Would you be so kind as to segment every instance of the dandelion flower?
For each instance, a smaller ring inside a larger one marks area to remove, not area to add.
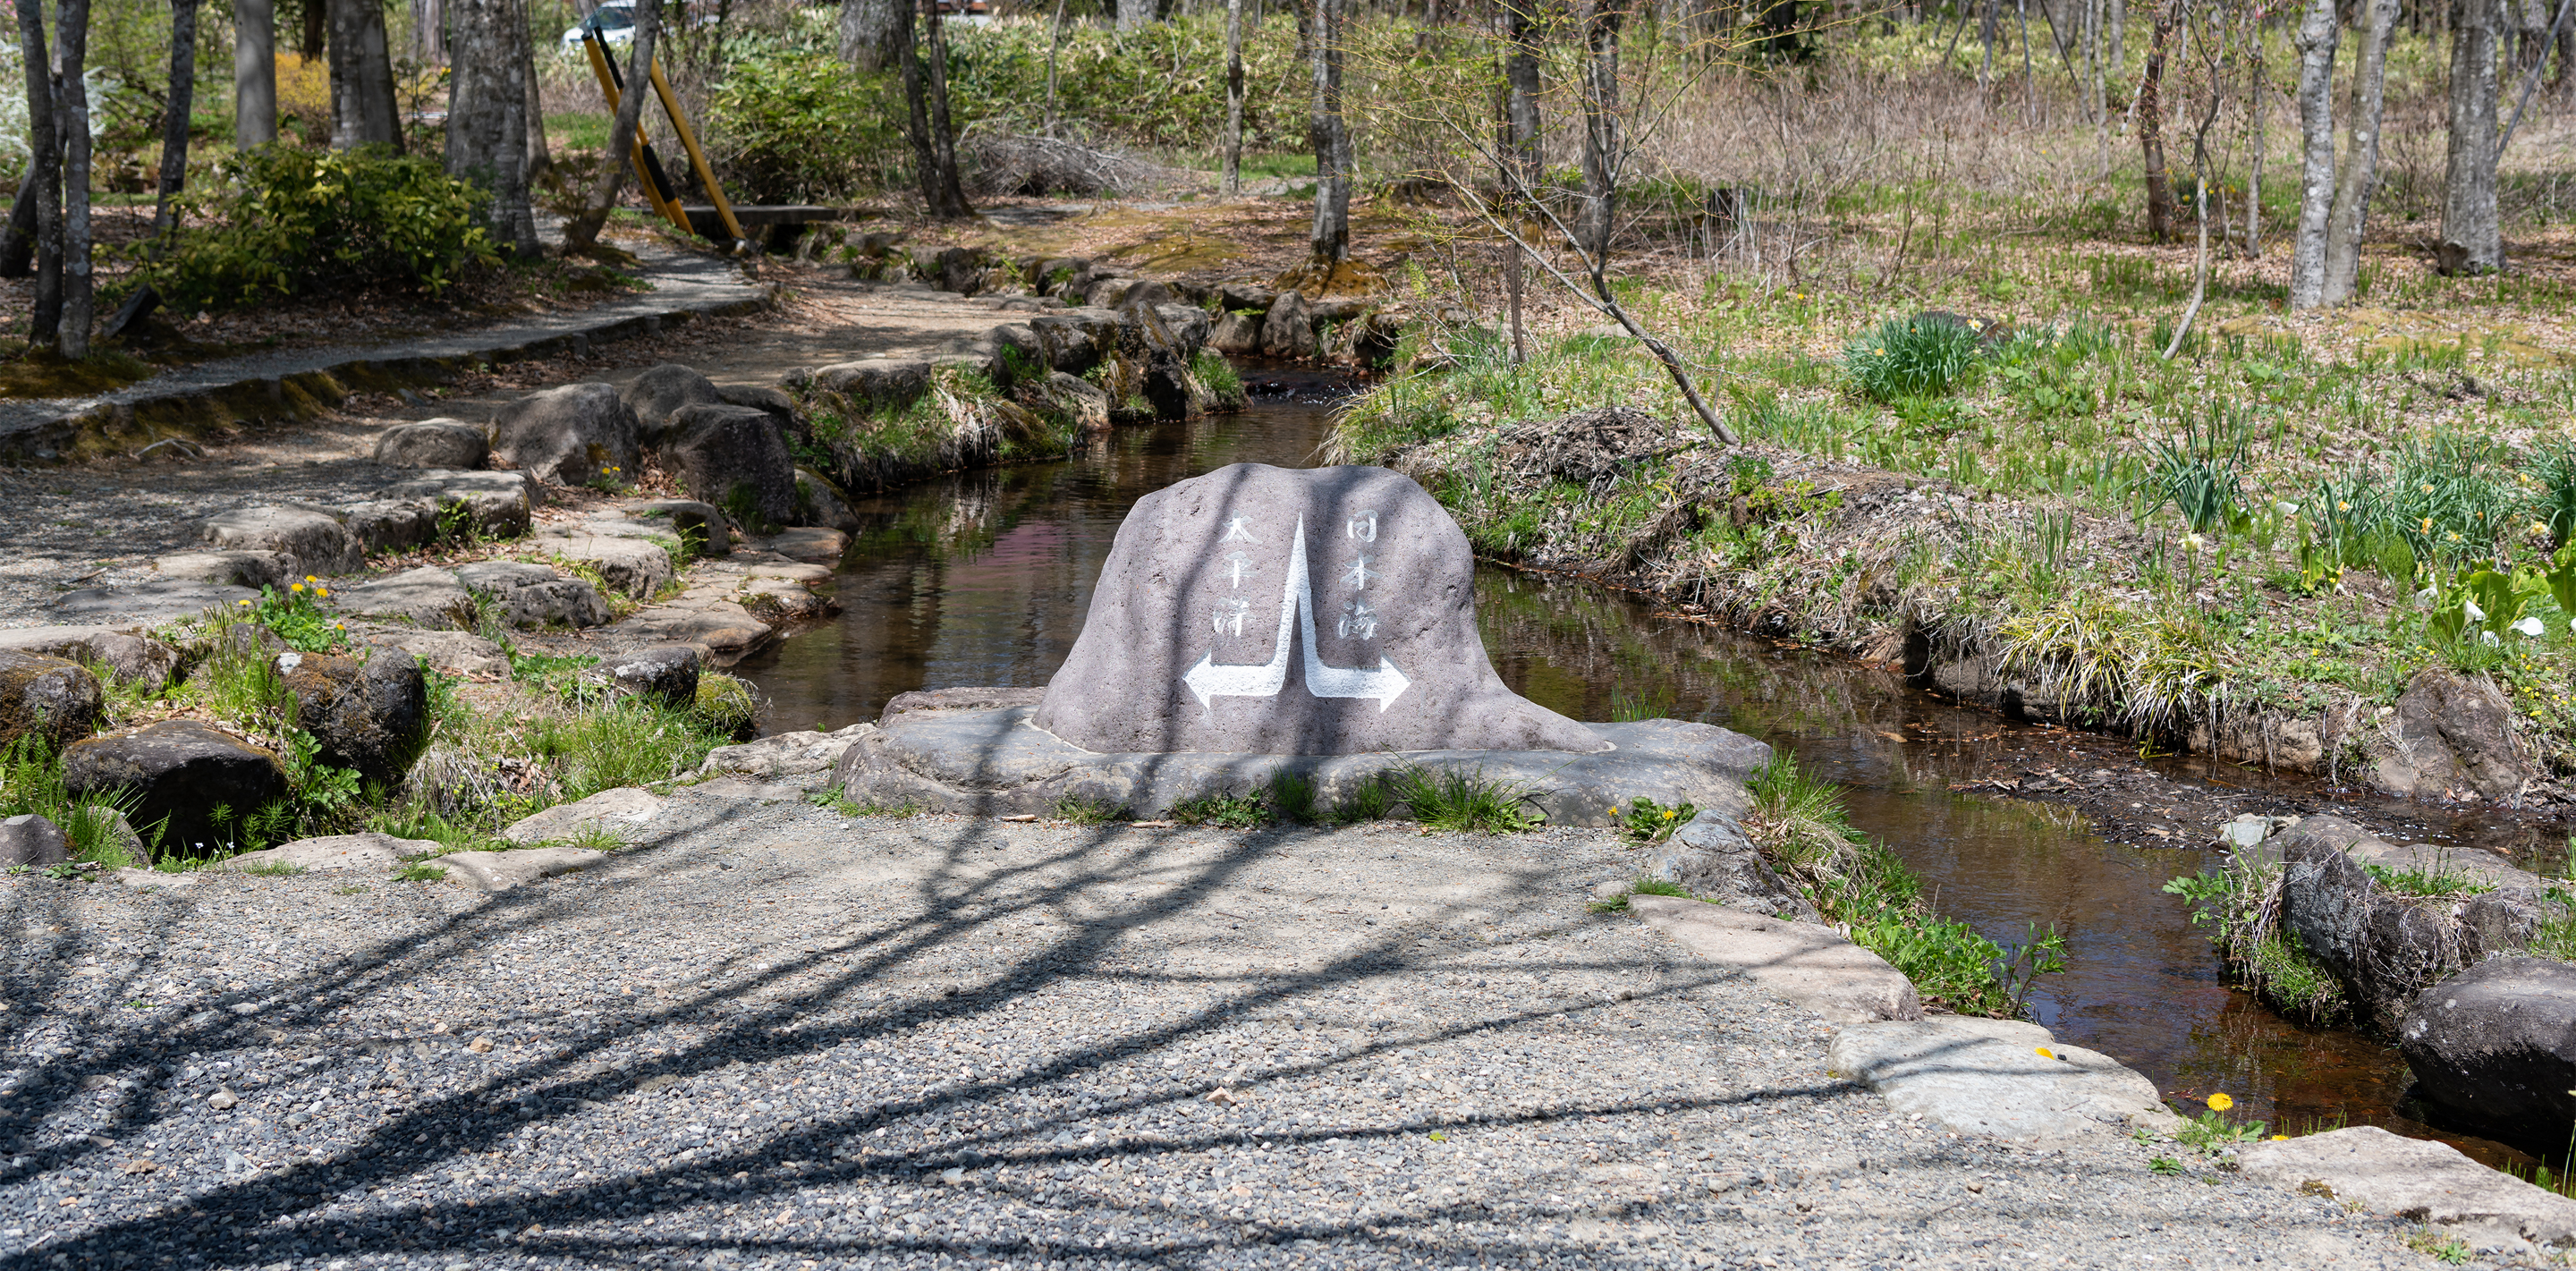
[[[2290,1137],[2285,1134],[2275,1134],[2271,1136],[2271,1141],[2285,1141]]]
[[[2232,1097],[2223,1092],[2218,1092],[2208,1097],[2206,1101],[2207,1105],[2212,1111],[2223,1112],[2230,1110],[2234,1106]]]
[[[2352,505],[2347,501],[2339,501],[2336,506],[2339,511],[2349,511]]]
[[[305,576],[305,581],[309,583],[317,582],[319,577],[310,575]]]
[[[298,582],[291,585],[290,590],[295,593],[303,593],[306,589],[306,584]]]

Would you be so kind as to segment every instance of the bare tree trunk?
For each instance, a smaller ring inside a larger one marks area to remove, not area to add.
[[[412,34],[414,56],[426,65],[445,66],[448,55],[445,27],[447,18],[444,0],[413,0],[410,7],[414,25]]]
[[[2396,24],[2398,0],[2366,0],[2365,20],[2353,75],[2346,152],[2327,226],[2325,275],[2320,304],[2341,304],[2355,295],[2369,200],[2378,182],[2379,131],[2383,116],[2386,57]]]
[[[2250,156],[2243,251],[2248,259],[2258,258],[2261,250],[2261,191],[2268,140],[2266,126],[2266,77],[2261,14],[2249,8],[2246,17],[2246,37],[2248,53],[2247,105]]]
[[[1342,95],[1344,0],[1314,0],[1310,55],[1313,95],[1309,134],[1317,157],[1317,181],[1310,243],[1317,262],[1338,263],[1348,258],[1348,210],[1351,193],[1351,148]]]
[[[2115,81],[2125,76],[2125,32],[2129,20],[2126,0],[2108,0],[2108,65],[2111,79]]]
[[[2161,86],[2171,35],[2189,0],[2169,0],[2157,13],[2149,50],[2138,89],[2137,108],[2146,190],[2148,233],[2152,241],[2163,243],[2172,236],[2174,213],[2173,192],[2164,149]]]
[[[241,150],[277,139],[277,124],[273,0],[234,0],[235,38],[234,54],[235,146]]]
[[[175,225],[175,200],[184,188],[189,141],[189,125],[193,102],[193,81],[199,0],[172,0],[172,18],[170,84],[164,111],[163,147],[158,176],[154,237],[166,236]]]
[[[1582,97],[1584,131],[1581,164],[1583,201],[1577,224],[1584,250],[1598,260],[1608,260],[1614,228],[1617,190],[1623,151],[1619,57],[1625,0],[1594,0],[1585,25],[1584,89]]]
[[[1506,44],[1503,59],[1506,134],[1506,151],[1521,168],[1524,185],[1536,189],[1542,126],[1540,100],[1543,87],[1537,46],[1540,19],[1536,7],[1540,0],[1503,0]]]
[[[445,166],[449,175],[482,188],[491,196],[486,228],[497,247],[531,258],[539,251],[528,189],[525,62],[514,46],[525,39],[518,0],[455,0],[457,54],[450,78],[451,94],[446,122]]]
[[[2312,309],[2324,304],[2327,227],[2336,184],[2332,99],[2333,65],[2340,34],[2336,0],[2307,0],[2293,41],[2301,59],[2296,93],[2302,137],[2301,202],[2292,260],[2287,306],[2293,310]]]
[[[1224,163],[1224,194],[1235,197],[1241,193],[1241,157],[1246,86],[1246,72],[1242,55],[1243,35],[1243,0],[1226,0],[1226,72],[1227,114]],[[1060,21],[1062,0],[1057,0]],[[1050,71],[1053,65],[1051,52]]]
[[[1064,32],[1065,0],[1056,0],[1050,32],[1047,60],[1046,97],[1042,135],[1050,138],[1054,137],[1056,114],[1058,61]],[[1240,0],[1229,0],[1231,5]]]
[[[52,56],[44,27],[42,0],[18,0],[17,6],[28,101],[31,159],[24,180],[33,184],[37,282],[32,313],[30,345],[53,341],[60,328],[63,280],[63,212],[61,202],[62,151],[53,93]]]
[[[899,28],[908,28],[912,0],[841,0],[839,19],[839,53],[862,71],[875,72],[883,69],[893,58]]]
[[[1119,29],[1127,31],[1141,30],[1155,20],[1157,7],[1156,0],[1116,0],[1116,18]]]
[[[948,57],[944,22],[934,3],[923,15],[929,37],[926,57],[932,143],[937,190],[930,209],[932,215],[945,219],[967,218],[975,215],[963,191],[955,143],[956,134],[952,122],[946,76]]]
[[[635,25],[625,83],[605,146],[601,173],[580,213],[565,226],[563,251],[567,256],[591,249],[615,205],[629,171],[644,100],[651,95],[649,76],[658,34],[661,0],[636,0]]]
[[[374,0],[328,0],[331,34],[329,68],[334,110],[332,146],[344,150],[367,144],[385,144],[400,152],[402,143],[394,91],[390,56],[381,8]]]
[[[62,121],[64,204],[62,218],[62,314],[56,342],[57,351],[66,359],[85,359],[90,353],[94,301],[90,191],[92,160],[90,112],[85,83],[86,55],[90,0],[62,0],[58,8],[56,98]]]
[[[323,58],[328,48],[327,34],[329,17],[328,0],[301,0],[298,53],[308,62]]]
[[[2449,136],[2443,221],[2435,252],[2438,269],[2446,275],[2474,275],[2496,272],[2504,266],[2496,197],[2498,106],[2499,0],[2455,0],[2449,92]]]
[[[526,185],[532,192],[551,167],[551,156],[544,124],[542,88],[535,62],[535,39],[530,29],[527,0],[511,0],[513,41],[525,91],[524,115],[526,128]],[[528,250],[537,251],[541,248],[532,241]]]

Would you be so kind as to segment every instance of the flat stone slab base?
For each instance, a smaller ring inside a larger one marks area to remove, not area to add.
[[[1858,1024],[1840,1030],[1829,1051],[1834,1070],[1879,1091],[1897,1110],[1916,1113],[1958,1131],[2013,1139],[2050,1140],[2086,1132],[2140,1128],[2167,1133],[2179,1123],[2150,1080],[2103,1054],[2058,1043],[2045,1027],[2024,1021],[1952,1017],[1920,1021]]]
[[[2284,1140],[2255,1143],[2240,1149],[2238,1156],[2243,1175],[2288,1187],[2327,1191],[2334,1198],[2374,1211],[2457,1228],[2484,1248],[2510,1248],[2526,1241],[2547,1246],[2576,1243],[2576,1201],[2478,1163],[2447,1144],[2405,1138],[2378,1127],[2362,1126]]]
[[[1045,814],[1070,797],[1122,807],[1138,819],[1163,817],[1175,804],[1203,795],[1253,793],[1283,770],[1314,782],[1318,808],[1331,809],[1373,774],[1407,764],[1438,772],[1480,771],[1486,779],[1527,786],[1530,804],[1557,825],[1600,826],[1616,823],[1614,808],[1641,796],[1669,806],[1685,802],[1739,820],[1749,808],[1742,782],[1772,756],[1768,745],[1714,725],[1668,720],[1586,725],[1617,747],[1594,755],[1551,751],[1438,751],[1336,755],[1173,753],[1102,754],[1083,750],[1028,723],[1035,706],[1017,705],[992,709],[919,711],[892,717],[845,752],[833,774],[848,798],[862,804],[911,805],[937,812],[974,815]]]
[[[1908,978],[1874,953],[1857,946],[1832,927],[1737,910],[1682,897],[1631,895],[1629,909],[1651,927],[1666,934],[1704,960],[1739,971],[1758,984],[1813,1010],[1833,1024],[1851,1024],[1893,1020],[1918,1021],[1924,1018],[1917,991]]]

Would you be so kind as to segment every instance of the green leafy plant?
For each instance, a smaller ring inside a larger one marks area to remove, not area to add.
[[[1945,395],[1971,378],[1977,365],[1982,333],[1971,323],[1943,316],[1921,314],[1885,322],[1874,330],[1854,338],[1846,348],[1843,361],[1854,383],[1865,396],[1880,402]]]
[[[2184,1172],[2183,1164],[2175,1157],[2159,1156],[2150,1159],[2148,1166],[2151,1172],[2160,1175],[2178,1175]]]
[[[0,748],[0,819],[21,815],[43,816],[63,831],[72,861],[94,861],[115,869],[144,864],[133,858],[126,819],[140,801],[137,792],[126,790],[95,793],[73,798],[65,789],[60,758],[44,737],[29,732]]]
[[[1206,825],[1222,829],[1253,829],[1269,824],[1272,817],[1270,808],[1259,795],[1210,792],[1177,802],[1170,808],[1172,819],[1191,826]]]
[[[1649,843],[1662,842],[1697,815],[1695,804],[1685,801],[1673,807],[1666,807],[1642,796],[1635,799],[1620,815],[1620,826],[1630,838]]]
[[[416,861],[399,866],[391,876],[395,881],[410,882],[438,882],[446,880],[447,868],[432,861]]]
[[[2174,1135],[2177,1142],[2207,1154],[2216,1154],[2219,1149],[2239,1143],[2259,1141],[2265,1136],[2267,1125],[2261,1121],[2231,1121],[2225,1115],[2233,1106],[2233,1098],[2222,1092],[2209,1095],[2205,1109],[2196,1115],[2187,1116]]]
[[[283,594],[273,586],[263,586],[259,599],[240,603],[241,616],[269,630],[291,649],[306,653],[326,653],[338,650],[348,643],[345,624],[320,608],[318,601],[331,595],[328,585],[309,575],[304,581],[291,583]]]
[[[310,293],[387,286],[438,294],[469,270],[498,262],[482,224],[488,196],[468,182],[452,179],[430,157],[394,155],[381,146],[322,151],[277,142],[235,152],[217,163],[218,179],[181,203],[181,229],[160,256],[147,258],[137,273],[172,307],[182,311],[226,309]]]
[[[885,76],[860,75],[828,49],[781,49],[756,57],[734,57],[709,104],[706,142],[721,179],[737,200],[748,203],[839,202],[862,190],[891,184],[904,171],[896,156],[908,154],[891,121],[901,117],[901,105]]]
[[[2438,855],[2434,861],[2411,864],[2402,868],[2392,868],[2376,864],[2365,864],[2364,868],[2373,879],[2393,893],[2402,896],[2426,898],[2464,897],[2494,891],[2494,885],[2479,878],[2462,868],[2450,864],[2445,857]]]
[[[1547,792],[1533,783],[1486,777],[1483,768],[1433,770],[1407,763],[1390,770],[1385,777],[1394,800],[1407,807],[1414,819],[1429,829],[1481,833],[1527,832],[1545,824],[1537,802]]]
[[[2231,426],[2221,411],[2213,411],[2206,424],[2190,419],[2180,439],[2157,438],[2150,445],[2153,472],[2149,480],[2148,514],[2167,504],[2174,505],[2192,532],[2205,535],[2226,529],[2239,513],[2244,500],[2241,471],[2247,448],[2242,421]]]
[[[2448,1265],[2466,1264],[2475,1252],[2466,1240],[2440,1231],[2428,1225],[2409,1232],[2403,1239],[2408,1247]]]
[[[1126,812],[1125,808],[1106,799],[1091,795],[1069,794],[1058,799],[1052,807],[1052,815],[1056,819],[1080,826],[1096,826],[1116,820]]]

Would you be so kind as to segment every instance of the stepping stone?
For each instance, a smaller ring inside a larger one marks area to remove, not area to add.
[[[655,817],[665,800],[639,788],[628,787],[608,790],[573,803],[547,809],[504,828],[500,837],[515,843],[537,843],[571,838],[592,827],[604,828],[622,835]]]
[[[1916,1113],[1955,1130],[2012,1139],[2047,1140],[2106,1130],[2124,1132],[2132,1127],[2170,1134],[2181,1119],[2165,1107],[2153,1082],[2103,1054],[2057,1042],[2048,1029],[2025,1021],[1949,1017],[1919,1021],[1855,1024],[1842,1029],[1830,1045],[1832,1069],[1881,1093],[1899,1112]]]
[[[1740,972],[1750,980],[1838,1024],[1922,1020],[1923,1012],[1916,989],[1906,976],[1832,927],[1768,916],[1679,897],[1632,894],[1628,906],[1644,923],[1668,936],[1705,961]]]

